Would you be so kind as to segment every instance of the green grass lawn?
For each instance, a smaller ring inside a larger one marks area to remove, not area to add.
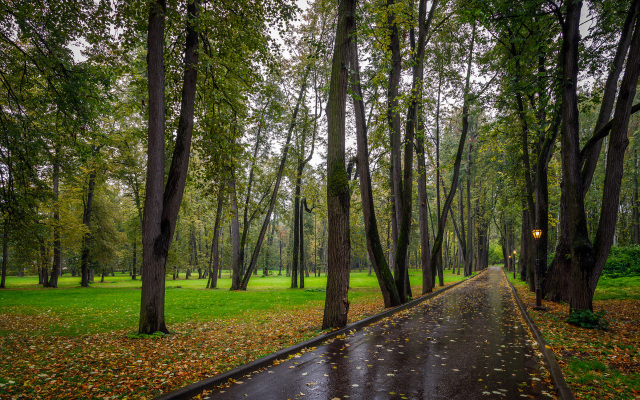
[[[594,300],[625,300],[629,299],[640,300],[640,277],[619,277],[617,278],[601,277],[595,290]]]
[[[128,274],[116,273],[115,277],[107,276],[104,283],[99,283],[99,276],[89,288],[79,288],[79,277],[61,276],[58,289],[41,288],[37,283],[37,277],[7,277],[7,290],[0,291],[0,315],[9,313],[31,316],[35,319],[45,319],[49,316],[55,317],[52,323],[34,324],[35,333],[40,334],[70,336],[125,330],[133,332],[137,329],[140,301],[141,280],[132,281]],[[209,321],[219,319],[259,319],[262,311],[275,309],[290,310],[302,307],[323,307],[325,295],[326,276],[305,278],[305,289],[290,289],[290,277],[273,275],[265,277],[258,275],[252,277],[246,292],[230,291],[231,282],[228,271],[223,271],[223,278],[218,280],[218,289],[206,290],[206,280],[190,279],[173,280],[167,275],[165,313],[168,325],[186,322]],[[374,275],[370,276],[365,272],[351,272],[350,291],[350,302],[380,297],[377,281]],[[421,283],[421,271],[410,270],[411,285],[418,288]],[[457,281],[464,278],[446,271],[445,282]],[[8,333],[8,329],[0,330],[0,335]]]

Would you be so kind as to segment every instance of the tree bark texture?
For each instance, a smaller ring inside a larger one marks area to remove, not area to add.
[[[180,113],[174,148],[166,186],[164,180],[165,101],[164,100],[164,35],[166,4],[164,0],[158,0],[150,4],[149,14],[147,59],[149,87],[148,148],[146,194],[143,221],[143,267],[139,333],[150,334],[158,331],[167,332],[164,315],[166,261],[178,214],[186,180],[192,136],[198,61],[198,35],[195,27],[198,11],[198,0],[188,2],[184,64],[185,65]]]
[[[355,28],[355,16],[356,0],[341,0],[338,9],[338,19],[332,64],[327,107],[328,131],[327,162],[327,208],[328,230],[327,284],[322,329],[342,327],[346,325],[349,306],[348,295],[350,260],[350,230],[349,223],[350,193],[345,162],[345,119],[347,87],[349,78],[348,66],[351,59],[351,38]]]

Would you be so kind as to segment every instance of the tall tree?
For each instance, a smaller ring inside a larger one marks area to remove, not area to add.
[[[276,202],[287,158],[293,132],[297,123],[297,117],[300,106],[303,101],[306,90],[309,67],[307,66],[303,75],[301,87],[299,92],[288,129],[287,136],[280,163],[278,169],[272,193],[263,224],[259,233],[252,255],[249,266],[246,270],[238,289],[242,290],[246,290],[251,275],[257,266],[258,258],[261,246],[267,231],[269,224]]]
[[[628,53],[626,66],[618,94],[610,134],[602,201],[598,226],[594,242],[590,241],[584,202],[584,189],[581,171],[581,156],[579,134],[579,119],[577,93],[579,44],[580,40],[579,25],[582,1],[568,3],[564,12],[556,8],[555,12],[562,27],[562,42],[561,65],[563,73],[562,88],[562,121],[561,128],[563,183],[563,201],[567,203],[568,231],[571,253],[571,291],[569,304],[571,310],[593,309],[593,295],[612,244],[617,219],[624,153],[628,144],[627,132],[632,106],[640,73],[640,21],[636,13],[631,42]]]
[[[341,0],[338,9],[338,16],[332,64],[327,107],[328,133],[327,158],[327,200],[328,234],[327,283],[322,329],[346,326],[349,306],[348,294],[350,259],[350,229],[349,224],[350,192],[345,161],[345,121],[347,88],[349,77],[349,65],[351,58],[351,45],[352,35],[355,29],[355,16],[356,0]]]
[[[192,136],[198,60],[198,34],[196,25],[199,5],[197,0],[189,1],[187,5],[187,15],[182,98],[178,126],[170,168],[165,187],[164,180],[165,134],[165,95],[164,40],[166,5],[165,0],[158,0],[150,4],[147,45],[148,87],[149,97],[147,175],[143,225],[143,270],[139,330],[140,334],[150,334],[156,332],[168,332],[165,322],[164,311],[166,260],[173,235],[186,180]]]
[[[437,232],[431,252],[431,261],[432,265],[436,265],[441,256],[441,250],[443,242],[445,226],[448,214],[455,195],[455,189],[458,184],[461,163],[464,147],[469,129],[469,110],[471,97],[470,90],[470,82],[476,32],[476,21],[474,20],[472,24],[472,30],[467,63],[467,67],[462,114],[462,130],[454,162],[452,182],[451,187],[447,196],[441,213],[438,217],[438,226]]]

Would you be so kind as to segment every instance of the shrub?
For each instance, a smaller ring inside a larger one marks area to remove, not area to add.
[[[604,268],[603,275],[613,278],[629,276],[640,276],[640,246],[616,246],[611,248],[609,255]]]
[[[605,314],[603,310],[595,313],[590,310],[571,310],[568,320],[569,323],[583,328],[590,329],[595,329],[608,330],[608,322],[604,318]]]

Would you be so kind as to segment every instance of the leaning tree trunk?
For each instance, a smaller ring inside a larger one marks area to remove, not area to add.
[[[165,187],[164,179],[165,137],[164,60],[164,34],[166,5],[165,0],[158,0],[150,5],[148,31],[148,44],[147,55],[149,96],[147,178],[145,203],[143,221],[143,267],[139,330],[139,334],[151,334],[158,331],[167,333],[164,314],[166,261],[177,218],[186,180],[191,144],[196,88],[198,56],[198,36],[196,26],[198,7],[198,0],[188,2],[187,7],[188,21],[186,25],[186,37],[184,63],[185,66],[180,114],[172,159]]]
[[[467,69],[462,115],[462,129],[454,163],[452,182],[450,190],[445,200],[441,214],[439,217],[437,234],[434,243],[431,254],[431,263],[442,262],[441,257],[441,252],[447,216],[455,195],[455,189],[458,185],[462,156],[464,151],[464,147],[469,129],[468,117],[469,113],[470,91],[470,80],[472,63],[476,29],[476,24],[474,20],[472,28],[472,32]]]
[[[350,192],[345,162],[345,120],[347,88],[349,77],[349,63],[351,59],[351,40],[355,27],[355,16],[356,0],[341,0],[338,9],[338,17],[327,105],[328,135],[327,156],[327,207],[328,231],[327,284],[322,329],[342,327],[346,325],[349,306],[348,296],[350,257],[350,229],[349,224]]]
[[[386,309],[401,304],[397,289],[382,246],[376,219],[372,189],[367,138],[367,130],[364,105],[360,81],[357,45],[357,39],[354,34],[352,42],[351,68],[353,72],[352,80],[352,87],[356,124],[357,146],[357,163],[366,239],[368,252],[370,261],[376,275]]]
[[[570,301],[570,309],[584,309],[591,305],[596,286],[604,268],[614,237],[618,215],[625,154],[629,142],[628,137],[629,121],[640,75],[640,17],[637,17],[626,66],[618,94],[608,148],[602,203],[598,228],[594,241],[595,255],[592,271],[585,273],[585,266],[580,265],[580,273],[578,275],[576,266],[572,264],[572,275],[574,279],[578,276],[582,279],[579,286],[574,284]],[[591,302],[585,302],[578,289],[586,282]]]
[[[293,131],[297,122],[297,115],[305,94],[310,67],[308,64],[303,75],[303,80],[289,127],[287,137],[284,148],[272,194],[267,212],[252,254],[251,261],[243,278],[240,288],[242,290],[246,290],[250,278],[253,271],[256,267],[259,253],[263,241],[274,209],[286,162],[291,140]]]

